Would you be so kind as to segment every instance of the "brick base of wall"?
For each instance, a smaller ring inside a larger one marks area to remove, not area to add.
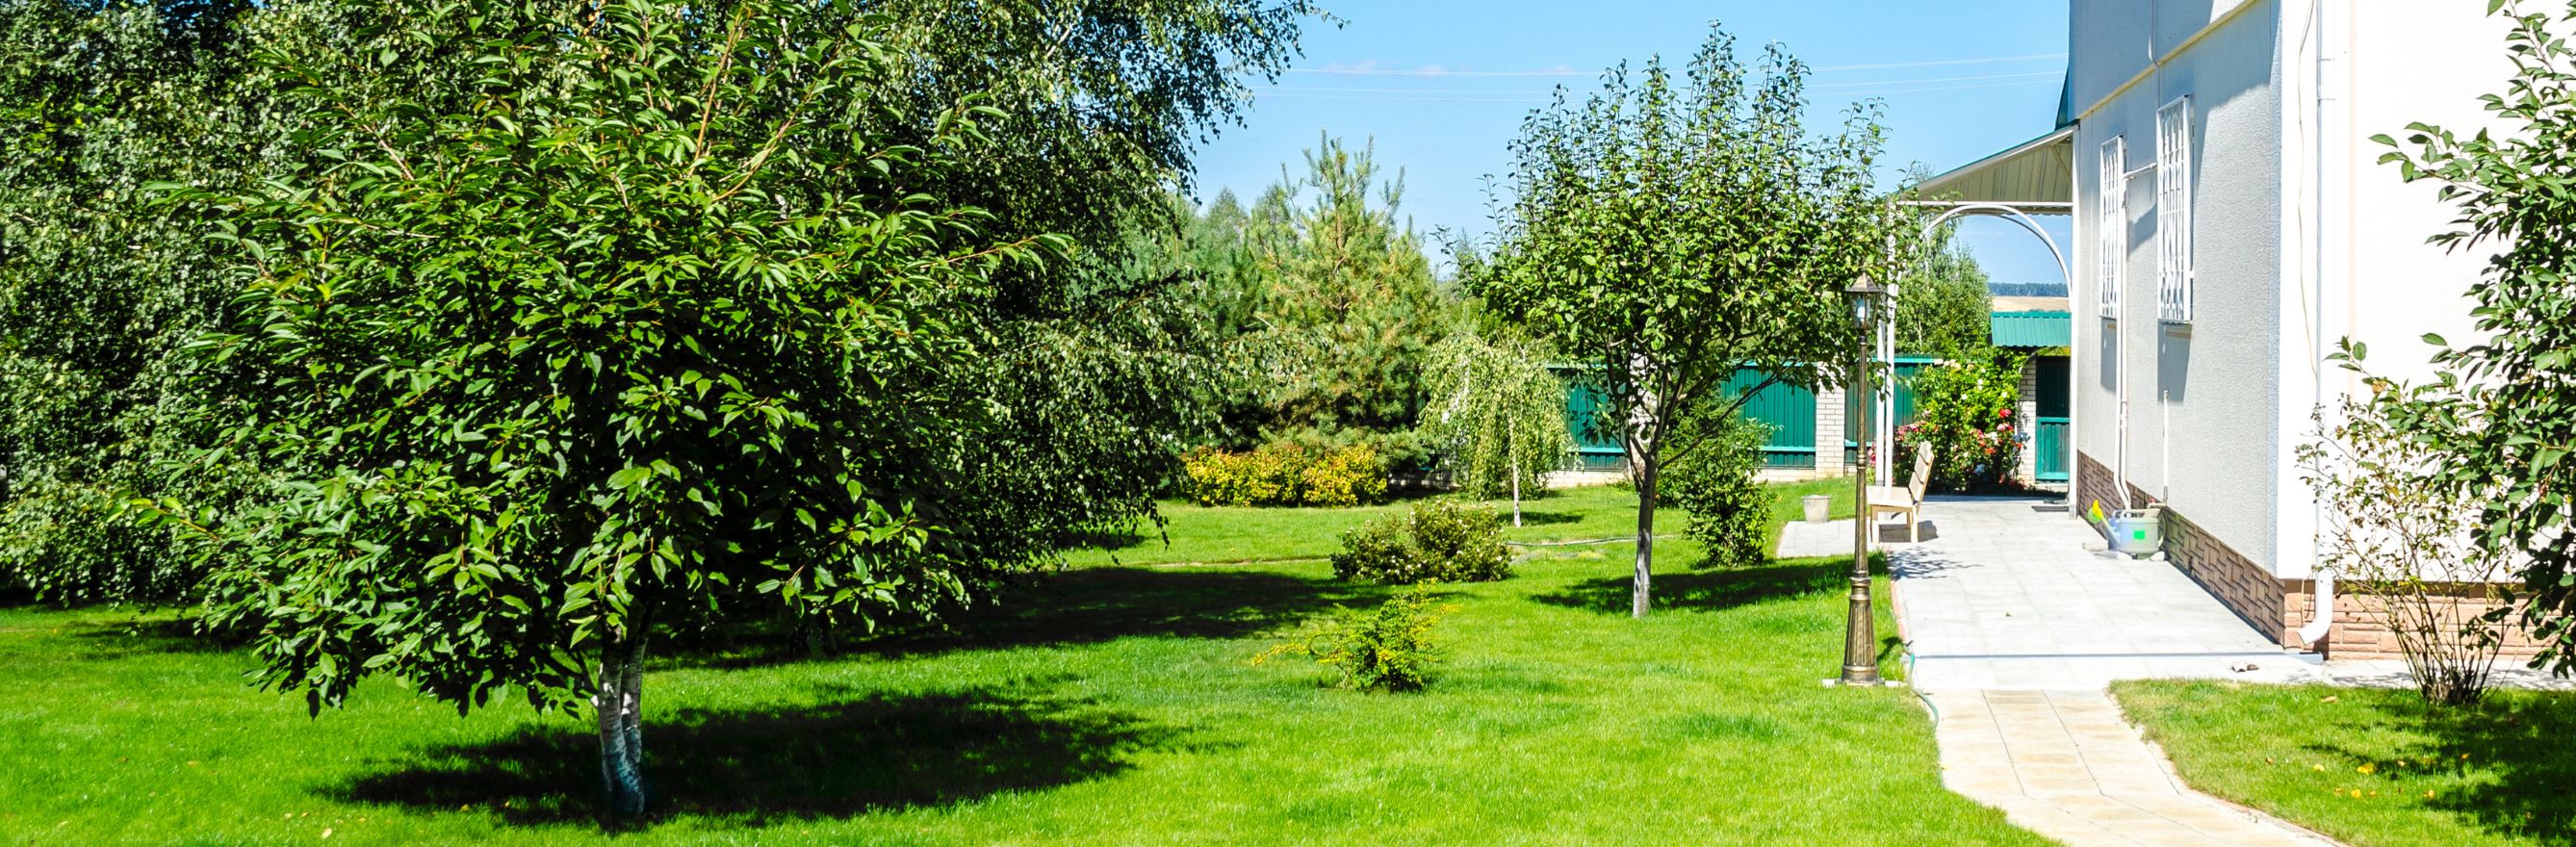
[[[2336,659],[2402,659],[2396,634],[2386,625],[2384,600],[2348,590],[2346,586],[2338,586],[2334,614],[2335,622],[2324,646],[2325,656]],[[2499,654],[2506,662],[2526,661],[2541,652],[2541,645],[2519,626],[2508,626]],[[2304,621],[2314,616],[2314,583],[2308,580],[2286,580],[2288,611],[2294,620]],[[2445,599],[2466,606],[2469,614],[2483,614],[2501,605],[2480,586],[2452,586]]]
[[[2310,645],[2298,643],[2297,630],[2315,615],[2314,583],[2305,579],[2280,579],[2169,507],[2161,513],[2167,561],[2203,587],[2246,622],[2289,649],[2307,649]],[[2335,622],[2320,650],[2327,659],[2400,659],[2396,637],[2387,627],[2380,600],[2344,590],[2335,597]],[[2086,514],[2097,501],[2106,513],[2120,506],[2115,480],[2108,468],[2079,451],[2077,456],[2075,508]],[[2508,631],[2501,654],[2509,660],[2527,659],[2539,652],[2539,645],[2517,626]],[[2479,614],[2495,608],[2495,603],[2478,586],[2458,586],[2449,594]],[[2131,503],[2150,502],[2145,492],[2131,485]]]

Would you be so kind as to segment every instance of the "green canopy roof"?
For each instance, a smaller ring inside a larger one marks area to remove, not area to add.
[[[1999,347],[2018,348],[2066,347],[2071,344],[2071,316],[2068,311],[2059,310],[1996,312],[1990,315],[1990,342]]]

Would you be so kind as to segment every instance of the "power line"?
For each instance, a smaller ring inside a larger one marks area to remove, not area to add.
[[[1812,69],[1821,72],[1832,72],[1981,64],[2066,59],[2066,53],[2052,54],[2033,54],[2027,55],[1910,62],[1820,66]]]
[[[2063,74],[2058,71],[2042,71],[2038,72],[1975,75],[1937,78],[1897,79],[1857,82],[1817,84],[1814,88],[1843,88],[1891,85],[1914,85],[1918,84],[2007,79],[2060,78]]]
[[[1969,85],[1952,85],[1880,90],[1817,92],[1821,95],[1840,97],[1860,97],[1909,93],[1960,91],[1997,88],[2020,87],[2052,83],[2052,80],[2040,79],[2009,82]]]
[[[1286,73],[1349,76],[1458,77],[1581,77],[1598,75],[1602,71],[1589,71],[1561,67],[1552,69],[1509,71],[1476,71],[1433,68],[1415,69],[1381,68],[1290,68]],[[2065,59],[2067,54],[2056,53],[1901,62],[1818,66],[1811,69],[1817,72],[1837,72],[2005,63]]]
[[[1554,101],[1553,92],[1481,89],[1451,91],[1438,89],[1278,86],[1255,93],[1259,97],[1377,102],[1429,102],[1542,104]],[[2056,83],[2056,72],[2027,75],[1996,75],[1928,80],[1888,80],[1836,88],[1820,86],[1810,91],[1814,95],[1833,98],[1976,90]],[[2010,81],[1962,84],[1958,81],[2001,79]]]

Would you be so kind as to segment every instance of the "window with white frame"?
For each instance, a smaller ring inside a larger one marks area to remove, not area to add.
[[[2123,272],[2127,256],[2125,138],[2116,136],[2105,141],[2100,147],[2097,213],[2098,292],[2099,314],[2105,318],[2118,318]]]
[[[2158,314],[2161,322],[2190,323],[2193,313],[2193,275],[2191,187],[2191,103],[2188,94],[2161,107],[2157,114],[2157,190],[2156,211],[2158,248]]]

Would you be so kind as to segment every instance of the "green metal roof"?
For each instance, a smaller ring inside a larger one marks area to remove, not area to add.
[[[2019,348],[2065,347],[2071,344],[2071,314],[2066,311],[2020,311],[2016,312],[1997,312],[1990,315],[1990,342],[1998,347]]]

